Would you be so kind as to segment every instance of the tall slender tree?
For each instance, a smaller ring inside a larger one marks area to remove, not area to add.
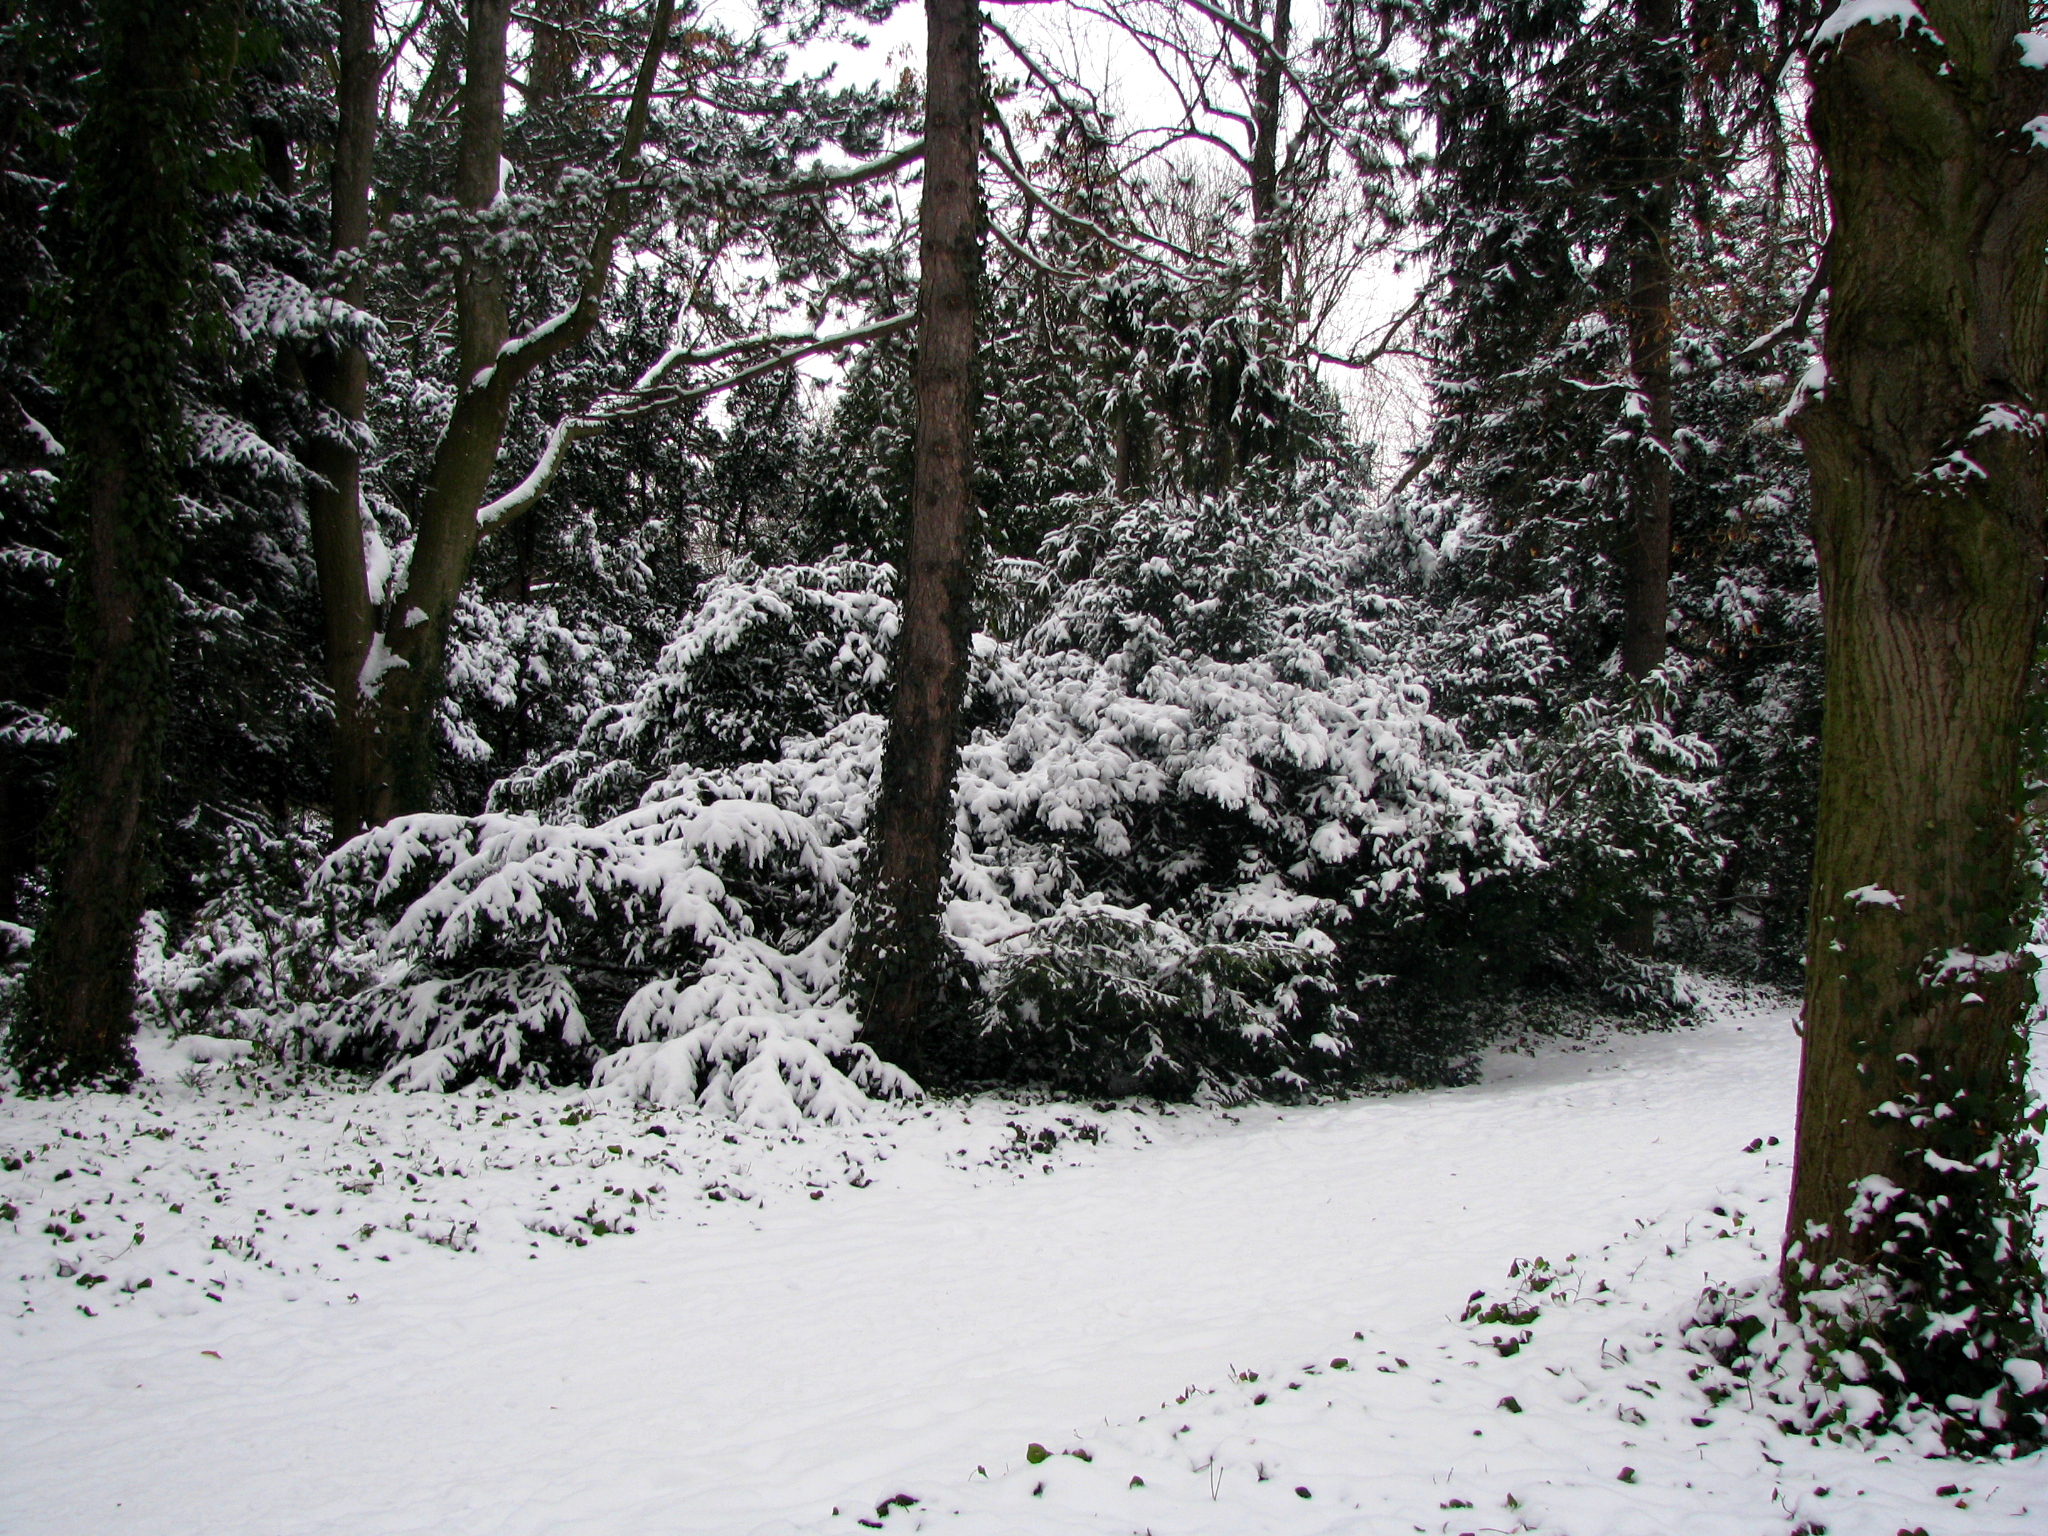
[[[1641,680],[1663,664],[1667,651],[1674,462],[1672,222],[1677,203],[1686,75],[1678,0],[1635,0],[1633,20],[1643,56],[1640,75],[1624,84],[1638,100],[1618,115],[1624,133],[1609,174],[1616,180],[1625,227],[1629,370],[1632,386],[1630,413],[1636,443],[1630,475],[1630,529],[1624,564],[1622,666],[1628,677]]]
[[[1826,642],[1826,691],[1794,1182],[1783,1278],[1786,1292],[1863,1361],[1845,1374],[1944,1415],[1952,1446],[2048,1439],[2048,1393],[2041,1384],[2043,1297],[2027,1180],[2037,1156],[2025,1080],[2035,965],[2025,946],[2040,899],[2029,842],[2029,794],[2037,766],[2048,453],[2048,142],[2048,82],[2025,0],[1926,0],[1924,10],[1844,5],[1813,35],[1809,124],[1825,164],[1833,227],[1823,367],[1811,372],[1795,423],[1809,457]]]
[[[175,474],[185,435],[178,378],[200,250],[198,215],[202,175],[238,36],[233,12],[157,0],[107,0],[98,12],[98,67],[75,143],[75,252],[55,360],[64,402],[60,512],[66,535],[73,664],[66,722],[73,734],[63,772],[52,839],[48,901],[32,957],[27,1014],[9,1034],[9,1051],[26,1087],[44,1089],[131,1079],[135,932],[152,873],[156,795],[171,662],[176,510]]]
[[[902,627],[897,641],[889,727],[850,962],[868,1045],[887,1059],[914,1064],[924,1048],[924,1028],[939,991],[944,944],[938,907],[953,840],[953,793],[960,760],[961,709],[969,668],[975,558],[979,544],[973,488],[976,399],[975,317],[980,270],[979,172],[982,113],[979,0],[928,0],[924,184],[920,215],[920,279],[913,480],[902,566]]]
[[[375,781],[373,730],[360,680],[375,627],[375,607],[364,556],[361,449],[367,402],[370,360],[362,346],[346,342],[311,353],[303,362],[308,385],[324,414],[304,453],[317,478],[307,491],[307,512],[321,593],[326,671],[334,702],[331,827],[337,838],[360,828],[370,817],[369,785]],[[343,301],[359,307],[367,297],[367,278],[358,263],[371,232],[370,190],[378,121],[378,88],[385,68],[376,48],[377,0],[336,0],[337,42],[335,85],[336,128],[329,168],[329,236],[331,257],[351,265],[339,291]]]

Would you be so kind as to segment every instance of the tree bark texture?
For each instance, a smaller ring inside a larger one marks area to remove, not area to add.
[[[1245,366],[1225,371],[1212,387],[1228,414],[1212,428],[1216,439],[1214,482],[1219,489],[1231,485],[1250,462],[1284,453],[1288,404],[1283,382],[1269,376],[1268,369],[1286,344],[1285,267],[1291,210],[1285,204],[1281,144],[1285,123],[1285,60],[1291,46],[1291,0],[1273,0],[1270,24],[1253,72],[1249,185],[1252,226],[1249,245],[1253,307],[1253,340]]]
[[[370,785],[374,778],[374,741],[358,683],[376,630],[377,615],[370,590],[364,540],[359,443],[365,419],[369,361],[362,348],[344,343],[304,359],[303,372],[322,411],[321,430],[309,443],[304,457],[320,479],[308,491],[309,526],[321,596],[326,670],[336,712],[332,770],[331,839],[337,845],[370,825]],[[337,0],[338,39],[337,124],[330,174],[330,255],[346,260],[363,250],[371,230],[370,197],[382,64],[375,51],[376,0]],[[341,298],[354,305],[363,302],[367,283],[356,274],[343,283]]]
[[[1638,681],[1663,663],[1666,655],[1671,547],[1673,399],[1671,361],[1673,331],[1671,241],[1686,80],[1676,0],[1636,0],[1637,29],[1643,48],[1644,87],[1635,127],[1638,140],[1628,164],[1629,251],[1627,312],[1636,445],[1631,473],[1629,521],[1624,554],[1623,670]]]
[[[924,181],[920,217],[920,309],[913,484],[902,572],[902,625],[896,644],[890,721],[849,963],[867,1044],[885,1058],[914,1067],[930,1009],[938,997],[945,946],[939,908],[954,835],[954,789],[960,758],[961,709],[968,673],[977,528],[972,485],[976,406],[975,310],[980,271],[978,173],[981,131],[980,0],[927,0],[928,36]]]
[[[1284,116],[1283,63],[1291,44],[1291,0],[1275,0],[1268,51],[1260,57],[1254,79],[1254,120],[1250,178],[1254,280],[1259,295],[1261,324],[1270,328],[1277,325],[1283,288],[1286,234],[1282,204],[1279,146]]]
[[[541,363],[581,343],[595,327],[628,208],[628,185],[648,126],[650,96],[667,46],[675,0],[657,0],[613,170],[615,179],[592,239],[574,306],[518,339],[511,338],[504,273],[488,254],[485,224],[499,193],[504,136],[507,42],[512,0],[467,0],[458,109],[455,197],[475,219],[473,243],[455,279],[455,404],[436,448],[415,520],[415,536],[402,585],[377,604],[364,575],[338,570],[351,559],[363,571],[359,493],[352,527],[337,501],[321,541],[338,563],[334,581],[322,581],[338,722],[336,772],[337,836],[432,806],[438,773],[436,710],[445,682],[449,630],[484,529],[477,518],[498,463],[517,388]],[[355,217],[354,181],[344,190],[338,152],[336,198]],[[368,183],[367,147],[360,173]]]
[[[2020,66],[2014,36],[2028,24],[2024,0],[1927,0],[1927,29],[1888,22],[1853,26],[1812,61],[1811,127],[1825,164],[1833,224],[1824,383],[1794,418],[1809,460],[1826,636],[1826,691],[1794,1183],[1783,1280],[1791,1299],[1835,1261],[1869,1264],[1879,1227],[1844,1219],[1856,1190],[1874,1175],[1926,1196],[1941,1166],[1926,1150],[1938,1132],[1951,1159],[2009,1136],[2033,977],[2023,948],[2034,903],[2021,833],[2034,674],[2044,606],[2044,372],[2048,372],[2048,155],[2025,125],[2048,110],[2048,73]],[[1917,1117],[1899,1107],[1949,1105]]]
[[[77,250],[57,353],[66,427],[59,502],[68,542],[69,622],[74,650],[66,723],[72,729],[52,832],[48,902],[32,955],[26,1015],[9,1034],[10,1054],[31,1091],[131,1080],[135,938],[153,867],[153,814],[169,684],[174,611],[170,580],[176,557],[174,476],[184,429],[178,375],[189,289],[198,257],[196,170],[214,106],[221,43],[233,36],[218,12],[151,0],[110,0],[100,10],[100,66],[75,143]]]

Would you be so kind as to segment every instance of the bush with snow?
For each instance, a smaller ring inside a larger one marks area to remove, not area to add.
[[[1072,520],[1041,564],[1009,561],[998,575],[1017,633],[976,636],[946,924],[958,958],[948,1069],[964,1078],[1045,1081],[1092,1092],[1286,1094],[1376,1077],[1431,1077],[1429,1041],[1375,1039],[1373,996],[1401,945],[1490,883],[1543,870],[1522,783],[1468,749],[1397,652],[1406,616],[1357,579],[1356,537],[1341,501],[1283,509],[1238,497],[1097,504]],[[473,1076],[581,1078],[770,1125],[855,1116],[866,1099],[916,1091],[859,1043],[841,996],[841,959],[883,729],[880,708],[897,615],[888,568],[843,560],[762,570],[742,565],[707,584],[697,611],[632,696],[593,715],[576,748],[498,784],[486,815],[407,817],[355,840],[327,860],[316,885],[340,932],[363,937],[332,963],[343,984],[310,1038],[322,1053],[376,1067],[395,1085],[441,1088]]]

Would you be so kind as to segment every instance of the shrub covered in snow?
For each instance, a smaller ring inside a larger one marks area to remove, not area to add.
[[[1045,563],[1010,562],[1001,574],[1020,633],[977,636],[946,926],[959,956],[951,1061],[962,1077],[1048,1080],[1094,1091],[1244,1095],[1435,1070],[1425,1049],[1388,1054],[1361,1027],[1361,1004],[1386,972],[1375,958],[1421,919],[1502,875],[1541,870],[1528,801],[1431,710],[1427,686],[1393,652],[1404,616],[1358,581],[1346,509],[1329,501],[1283,511],[1234,498],[1096,505],[1052,543]],[[500,783],[484,816],[410,816],[352,842],[327,861],[318,884],[342,931],[370,936],[340,970],[357,978],[325,1012],[315,1044],[409,1086],[442,1086],[470,1076],[583,1075],[766,1123],[853,1114],[865,1096],[913,1091],[860,1045],[840,997],[840,958],[883,727],[879,709],[896,617],[888,568],[846,561],[760,570],[741,565],[707,585],[698,609],[631,697],[594,714],[575,749]]]

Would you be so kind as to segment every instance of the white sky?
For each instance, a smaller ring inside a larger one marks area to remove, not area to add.
[[[1070,5],[1046,4],[989,6],[989,14],[1041,58],[1083,79],[1133,127],[1162,127],[1180,121],[1180,103],[1153,63],[1116,28]],[[926,50],[923,0],[907,0],[881,25],[865,30],[848,21],[842,24],[847,34],[866,36],[865,48],[838,39],[799,51],[793,67],[807,73],[830,67],[838,80],[850,84],[894,82],[906,68],[921,74]],[[1368,374],[1332,365],[1317,365],[1364,435],[1395,455],[1411,447],[1420,432],[1424,396],[1414,367],[1396,360]],[[1358,274],[1338,307],[1321,345],[1338,354],[1362,350],[1414,299],[1415,271],[1395,272],[1391,260],[1380,260]],[[846,358],[819,357],[798,365],[807,382],[823,397],[834,393]],[[1316,0],[1296,0],[1295,32],[1298,43],[1315,35],[1323,8]],[[1000,40],[989,38],[984,53],[991,69],[1013,78],[1022,72]],[[708,0],[698,15],[751,12],[751,0]],[[914,208],[916,182],[908,177],[902,191],[906,209]],[[716,399],[706,407],[714,420],[722,413]]]
[[[1076,70],[1133,124],[1162,125],[1179,120],[1179,103],[1150,60],[1113,27],[1069,6],[1049,4],[991,7],[990,13],[1029,47]],[[832,64],[839,79],[852,83],[893,80],[906,68],[922,72],[925,41],[923,0],[906,0],[885,23],[869,32],[869,47],[857,51],[838,44],[818,47],[799,59],[800,68]],[[1410,445],[1420,412],[1420,391],[1413,370],[1399,365],[1367,380],[1352,370],[1324,365],[1322,373],[1365,428],[1397,451]],[[1390,319],[1412,303],[1416,285],[1415,271],[1395,272],[1391,261],[1380,261],[1359,275],[1339,308],[1325,347],[1340,354],[1367,346]],[[1320,4],[1298,4],[1295,20],[1297,40],[1313,36],[1320,23]],[[1012,75],[1020,73],[1013,57],[992,37],[984,53],[991,69]],[[817,378],[832,370],[821,364]]]

